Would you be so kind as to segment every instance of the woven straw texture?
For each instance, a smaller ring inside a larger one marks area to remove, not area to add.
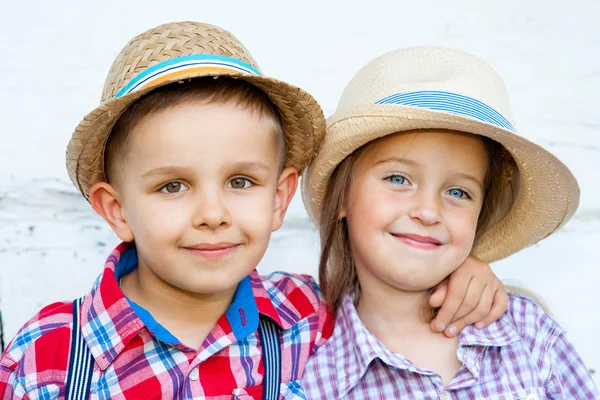
[[[161,62],[183,56],[206,54],[230,57],[241,61],[261,71],[246,48],[229,32],[213,25],[187,21],[165,24],[149,30],[135,37],[123,48],[111,67],[105,83],[100,106],[85,116],[76,128],[68,145],[66,155],[67,170],[71,179],[88,201],[89,191],[94,183],[105,180],[104,167],[104,148],[112,127],[121,114],[140,97],[156,88],[167,84],[204,76],[228,76],[246,80],[264,91],[279,109],[286,131],[287,158],[285,166],[294,167],[301,171],[314,156],[324,134],[325,122],[322,110],[314,98],[300,88],[272,78],[236,72],[192,72],[151,84],[142,89],[115,99],[118,92],[140,73]]]
[[[303,185],[303,198],[310,216],[318,225],[329,221],[320,221],[321,208],[330,177],[337,165],[354,151],[372,140],[397,132],[419,129],[445,129],[465,132],[488,137],[502,144],[512,156],[518,168],[508,182],[518,191],[513,204],[505,204],[494,218],[495,224],[486,230],[474,245],[473,254],[487,262],[496,261],[534,244],[557,230],[567,222],[578,208],[580,193],[576,179],[564,164],[549,152],[522,136],[507,129],[466,116],[420,107],[392,104],[374,104],[380,100],[394,94],[418,91],[441,91],[461,94],[485,103],[500,113],[514,126],[508,95],[501,79],[490,67],[474,56],[459,51],[438,47],[418,47],[390,52],[368,63],[350,82],[343,93],[337,110],[327,121],[327,132],[321,148],[315,160],[305,173]]]

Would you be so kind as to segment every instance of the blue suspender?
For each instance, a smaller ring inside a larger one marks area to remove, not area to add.
[[[90,393],[90,387],[94,364],[92,356],[81,332],[80,311],[83,298],[79,298],[73,302],[73,326],[71,338],[71,350],[68,367],[66,389],[66,400],[88,400]],[[258,328],[259,336],[262,347],[262,356],[264,373],[263,382],[263,400],[279,400],[281,377],[281,335],[280,328],[270,319],[261,315]]]
[[[260,340],[262,347],[262,356],[264,372],[263,381],[263,400],[278,400],[280,396],[281,372],[282,357],[281,356],[281,343],[280,339],[281,335],[280,328],[270,319],[261,315],[258,328]]]
[[[81,332],[80,311],[81,305],[83,298],[78,298],[73,303],[73,326],[71,338],[71,348],[67,373],[66,394],[66,400],[87,400],[89,397],[91,380],[93,371],[94,364],[92,356]]]

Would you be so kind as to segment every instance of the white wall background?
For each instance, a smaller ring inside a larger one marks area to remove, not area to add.
[[[493,266],[497,274],[532,289],[546,299],[590,368],[600,370],[600,347],[597,339],[600,326],[600,263],[597,252],[600,241],[600,95],[600,4],[599,0],[457,1],[278,1],[105,1],[101,2],[2,0],[0,4],[0,299],[6,341],[44,304],[85,294],[102,268],[104,259],[118,240],[69,183],[64,166],[64,150],[73,129],[83,116],[97,105],[105,76],[114,57],[129,38],[153,26],[174,20],[196,20],[216,24],[231,30],[249,48],[265,72],[304,87],[320,101],[329,116],[345,84],[358,69],[375,56],[398,47],[428,44],[446,45],[474,53],[489,62],[506,80],[520,130],[555,153],[571,167],[582,188],[581,206],[575,217],[558,235]],[[300,197],[296,196],[284,228],[273,237],[272,244],[259,270],[263,272],[279,269],[316,274],[319,238],[306,217]],[[600,384],[600,371],[594,374]]]

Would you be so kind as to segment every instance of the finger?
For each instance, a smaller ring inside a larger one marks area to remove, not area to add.
[[[431,295],[429,299],[429,305],[433,308],[440,308],[443,303],[447,293],[448,289],[448,279],[445,279],[433,289],[433,293]]]
[[[484,290],[475,309],[463,317],[460,318],[456,321],[451,322],[449,328],[454,325],[468,326],[479,322],[483,319],[488,316],[492,308],[495,294],[496,291],[495,288],[487,286]],[[477,329],[480,325],[476,325]],[[460,332],[460,331],[457,327],[457,331]]]
[[[502,284],[495,293],[494,295],[492,307],[491,308],[489,314],[480,321],[475,324],[480,329],[487,326],[493,322],[498,320],[508,309],[508,296]]]
[[[453,319],[455,315],[462,303],[470,282],[459,278],[455,280],[455,276],[451,276],[449,281],[448,290],[446,297],[434,321],[435,332],[441,332],[445,330]]]
[[[456,314],[454,319],[443,333],[449,337],[454,337],[468,325],[480,319],[486,315],[491,306],[491,302],[493,298],[494,290],[489,290],[489,302],[486,308],[485,304],[481,304],[483,309],[485,306],[485,311],[478,311],[481,300],[484,296],[486,286],[480,286],[475,280],[468,286],[468,292],[464,300]],[[470,323],[468,318],[471,313],[475,313],[480,318],[474,318]]]
[[[487,286],[474,278],[470,283],[467,289],[467,292],[463,301],[461,305],[457,311],[453,319],[456,320],[461,319],[476,310],[479,304],[484,292]],[[490,302],[488,309],[491,308],[491,304],[493,297],[493,290],[492,292]],[[487,311],[486,314],[483,314],[480,319],[487,315]],[[450,321],[451,324],[454,321]]]
[[[464,324],[464,319],[459,319],[451,324],[444,330],[443,334],[446,336],[450,338],[454,337],[466,327],[465,322]]]

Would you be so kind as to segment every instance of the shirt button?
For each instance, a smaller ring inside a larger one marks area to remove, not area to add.
[[[439,400],[450,400],[451,398],[450,392],[444,391],[440,393],[439,394]]]
[[[194,368],[190,373],[189,375],[189,379],[193,381],[195,381],[199,379],[199,373],[198,368]]]
[[[532,394],[534,393],[530,394],[526,397],[526,400],[539,400],[539,398],[537,394]]]

